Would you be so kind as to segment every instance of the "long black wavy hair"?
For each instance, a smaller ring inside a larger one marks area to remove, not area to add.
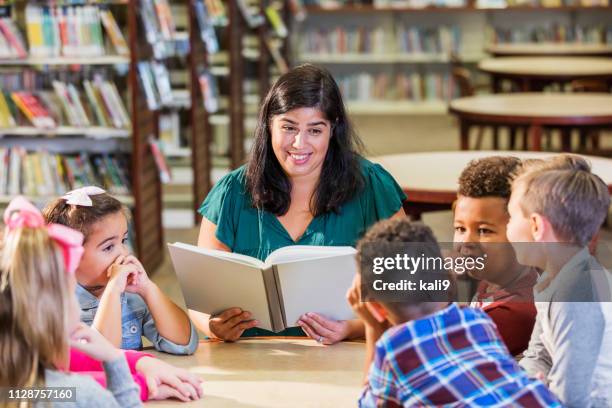
[[[253,205],[257,208],[266,210],[278,216],[284,215],[288,211],[290,204],[291,182],[283,170],[272,149],[270,125],[273,117],[298,108],[318,108],[331,123],[331,135],[328,150],[323,163],[319,180],[310,203],[310,210],[314,217],[329,212],[339,213],[341,206],[355,196],[363,187],[364,182],[360,167],[360,160],[363,144],[354,132],[347,115],[340,91],[331,74],[324,69],[307,63],[294,68],[279,78],[269,91],[261,108],[255,133],[255,139],[246,172],[246,187],[251,196]]]

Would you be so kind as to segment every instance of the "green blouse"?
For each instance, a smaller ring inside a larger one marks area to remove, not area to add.
[[[274,250],[291,245],[354,246],[370,226],[380,220],[388,218],[398,211],[406,197],[401,188],[389,173],[380,164],[374,164],[365,159],[361,159],[361,170],[364,177],[364,188],[352,199],[341,207],[339,214],[327,213],[314,218],[298,241],[294,241],[274,214],[254,208],[245,186],[245,177],[246,167],[242,166],[223,177],[212,189],[199,209],[200,214],[217,226],[216,237],[234,252],[254,257],[263,261]],[[275,334],[262,329],[249,329],[242,336],[265,335]],[[286,330],[278,335],[304,335],[300,327]]]

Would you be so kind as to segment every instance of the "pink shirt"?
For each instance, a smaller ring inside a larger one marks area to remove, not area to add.
[[[68,371],[90,376],[105,388],[106,386],[106,376],[101,363],[75,348],[70,348],[70,363]],[[129,350],[125,350],[124,353],[135,383],[140,387],[140,399],[145,402],[148,398],[148,389],[145,376],[136,371],[136,364],[139,359],[146,356],[154,357],[150,354]]]

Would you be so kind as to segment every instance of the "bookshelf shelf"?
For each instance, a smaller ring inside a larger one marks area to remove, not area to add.
[[[385,64],[408,63],[449,63],[451,60],[449,56],[445,54],[407,53],[372,54],[362,53],[343,53],[333,54],[323,53],[319,54],[311,53],[304,53],[300,55],[300,60],[304,62],[331,64]],[[485,55],[468,54],[459,56],[463,62],[477,62],[486,57]]]
[[[9,182],[1,187],[0,204],[7,204],[12,197],[4,194],[38,194],[29,198],[40,204],[51,201],[62,191],[92,183],[103,185],[124,204],[131,208],[135,251],[146,269],[152,273],[163,260],[163,232],[161,220],[161,187],[159,174],[149,143],[151,138],[156,139],[158,132],[158,113],[148,110],[145,96],[140,88],[137,69],[139,62],[150,59],[153,52],[147,41],[139,16],[140,0],[81,1],[63,5],[33,0],[12,3],[10,27],[30,36],[26,45],[14,40],[10,45],[19,51],[12,54],[29,57],[0,60],[2,78],[5,104],[9,97],[20,109],[7,110],[14,120],[8,120],[7,113],[0,132],[0,147],[5,153]],[[100,26],[94,21],[84,24],[85,19],[80,20],[78,42],[75,32],[62,39],[43,35],[57,29],[59,20],[47,19],[43,24],[36,21],[42,14],[60,16],[55,12],[42,9],[58,7],[72,17],[86,13],[84,5],[91,11],[99,5]],[[92,107],[91,111],[83,108],[82,103],[85,98]],[[22,83],[12,78],[19,75],[29,80]],[[76,6],[80,13],[69,13],[67,8]],[[61,53],[71,55],[83,53],[77,56],[49,56]],[[89,122],[95,126],[78,127]],[[40,128],[25,123],[36,123]]]
[[[442,114],[447,112],[447,103],[443,101],[434,101],[414,102],[410,101],[384,100],[379,101],[347,101],[347,108],[350,114],[354,114],[365,115],[369,114],[382,115],[411,115]]]
[[[77,65],[127,65],[130,61],[129,57],[117,55],[108,55],[106,56],[84,57],[29,57],[25,59],[6,59],[0,60],[0,66],[54,66]]]
[[[34,137],[42,136],[47,137],[76,136],[97,139],[130,138],[131,134],[131,130],[100,127],[92,127],[82,128],[66,126],[62,126],[52,129],[42,129],[34,127],[24,126],[12,128],[0,128],[0,137],[7,136]]]
[[[370,5],[364,5],[362,6],[345,6],[334,8],[329,8],[317,6],[307,6],[306,11],[311,14],[348,14],[353,13],[358,14],[381,13],[394,13],[398,12],[407,13],[419,13],[472,12],[476,11],[489,12],[520,11],[571,11],[594,10],[610,10],[610,6],[565,6],[553,7],[531,6],[484,7],[477,7],[472,5],[453,7],[438,7],[432,6],[420,8],[394,7],[377,7]]]

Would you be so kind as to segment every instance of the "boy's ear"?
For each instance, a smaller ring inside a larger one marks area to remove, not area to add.
[[[370,301],[366,303],[366,306],[369,311],[373,316],[379,323],[384,323],[387,319],[387,312],[385,308],[377,302],[375,301]]]
[[[531,234],[535,242],[540,242],[544,241],[545,236],[547,227],[549,226],[547,220],[542,215],[537,213],[533,213],[530,217],[530,226]]]

